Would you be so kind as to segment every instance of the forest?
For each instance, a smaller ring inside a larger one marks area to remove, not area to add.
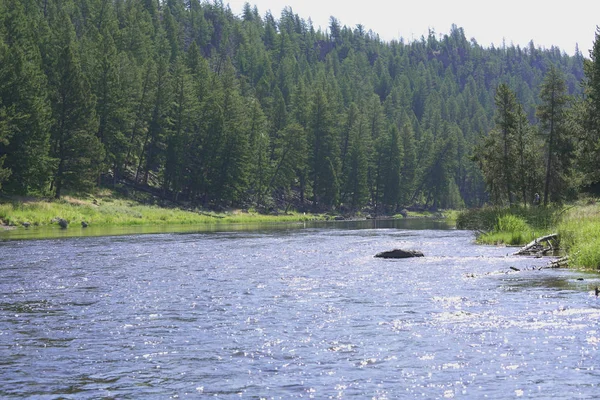
[[[537,193],[544,204],[566,201],[600,182],[600,34],[589,56],[577,49],[572,57],[560,49],[507,45],[483,47],[456,25],[443,35],[433,31],[417,40],[385,42],[361,24],[350,28],[332,16],[325,32],[287,7],[277,16],[246,3],[240,16],[221,1],[179,0],[0,0],[0,191],[5,194],[60,197],[68,193],[86,193],[100,186],[143,188],[175,203],[209,209],[228,207],[322,211],[393,213],[410,206],[428,209],[474,207],[486,204],[532,204]]]

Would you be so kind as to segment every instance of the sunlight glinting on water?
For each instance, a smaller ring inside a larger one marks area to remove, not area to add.
[[[221,398],[375,398],[593,398],[597,392],[600,303],[590,290],[600,282],[599,276],[564,270],[536,270],[545,260],[512,257],[507,249],[472,245],[472,233],[453,230],[345,229],[338,228],[132,236],[0,243],[0,351],[4,359],[0,363],[1,397],[138,397],[151,398],[213,396]],[[402,260],[374,259],[375,253],[398,247],[423,250],[425,258]]]

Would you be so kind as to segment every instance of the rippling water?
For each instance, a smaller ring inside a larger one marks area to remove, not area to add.
[[[598,275],[565,270],[532,270],[546,260],[507,256],[511,249],[473,245],[471,232],[451,230],[361,229],[357,226],[341,224],[320,228],[148,235],[0,242],[0,398],[195,398],[199,397],[238,398],[475,398],[595,398],[599,392],[600,302],[592,292],[600,282]],[[402,260],[375,259],[374,253],[398,247],[423,250],[425,258]]]

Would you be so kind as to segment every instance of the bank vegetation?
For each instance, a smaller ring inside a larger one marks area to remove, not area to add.
[[[536,239],[554,233],[558,234],[558,254],[562,256],[569,255],[569,266],[582,269],[600,270],[600,206],[595,199],[584,199],[570,205],[545,207],[487,207],[462,211],[457,218],[457,227],[464,229],[472,229],[478,231],[477,242],[484,244],[516,246],[522,246]]]

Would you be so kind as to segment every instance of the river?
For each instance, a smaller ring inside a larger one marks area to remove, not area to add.
[[[473,232],[450,229],[443,223],[430,221],[409,225],[401,221],[278,226],[234,231],[196,232],[0,241],[0,397],[53,399],[130,398],[319,398],[401,399],[488,398],[592,399],[600,394],[600,303],[593,291],[600,283],[600,275],[569,270],[536,269],[548,260],[510,256],[511,248],[473,245]],[[390,261],[372,257],[378,252],[396,248],[419,249],[426,257]]]

